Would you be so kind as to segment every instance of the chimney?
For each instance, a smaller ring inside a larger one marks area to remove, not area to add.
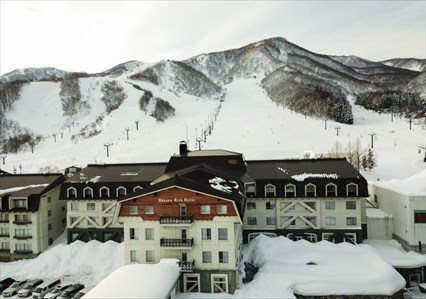
[[[181,141],[179,145],[179,153],[180,155],[184,155],[188,153],[187,143],[185,141]]]

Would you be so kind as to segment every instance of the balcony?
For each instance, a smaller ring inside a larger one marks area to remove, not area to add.
[[[33,237],[30,235],[15,235],[14,238],[19,240],[23,240],[30,239]]]
[[[0,237],[10,237],[10,234],[8,234],[2,233],[1,235],[0,233]]]
[[[9,223],[9,219],[0,219],[0,223]]]
[[[165,226],[191,226],[193,222],[193,217],[191,216],[161,216],[160,219],[160,225]]]
[[[23,225],[32,224],[32,221],[28,220],[16,220],[18,221],[14,221],[13,224],[19,225]]]
[[[192,272],[194,269],[195,265],[195,261],[194,260],[192,261],[179,261],[179,265],[181,272]]]
[[[192,248],[193,246],[194,240],[193,238],[189,239],[170,239],[162,238],[160,241],[160,246],[164,248],[175,249],[185,249]]]
[[[16,250],[12,253],[17,254],[23,254],[21,255],[28,254],[33,254],[33,251],[31,250]]]
[[[0,248],[0,252],[10,252],[10,249],[8,248]]]

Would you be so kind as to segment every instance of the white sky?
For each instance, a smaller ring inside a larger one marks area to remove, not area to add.
[[[0,73],[4,74],[16,68],[53,66],[64,70],[94,72],[101,71],[123,62],[134,59],[146,62],[154,62],[163,59],[184,59],[201,53],[239,47],[254,41],[275,36],[283,36],[290,41],[315,52],[328,54],[355,55],[374,60],[380,60],[396,57],[426,57],[426,1],[379,1],[375,2],[357,1],[234,1],[165,1],[159,2],[137,1],[120,2],[110,1],[1,1],[0,40]]]

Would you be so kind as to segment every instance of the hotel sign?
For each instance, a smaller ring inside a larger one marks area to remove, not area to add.
[[[158,198],[158,202],[161,203],[195,203],[195,199],[193,198],[168,198],[164,199],[162,198]]]

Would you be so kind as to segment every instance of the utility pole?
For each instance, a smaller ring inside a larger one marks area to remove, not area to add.
[[[136,130],[140,129],[139,128],[139,121],[135,121],[136,126]]]
[[[109,147],[112,145],[107,143],[103,145],[105,146],[103,147],[106,147],[107,155],[108,158],[109,156]]]
[[[327,130],[327,119],[324,120],[325,126],[325,130]]]
[[[22,165],[20,163],[18,167],[20,170],[20,174],[22,174]]]
[[[58,134],[53,134],[54,140],[55,143],[56,141],[56,135]]]
[[[2,158],[2,164],[5,165],[5,163],[6,155],[3,155]]]
[[[410,114],[409,119],[409,129],[412,130],[412,119]]]
[[[198,144],[198,150],[201,150],[201,143],[202,139],[197,138],[196,141]]]
[[[126,136],[128,142],[129,139],[129,130],[131,129],[127,128],[125,129],[126,131]]]
[[[371,148],[374,148],[374,135],[375,137],[376,133],[371,133],[369,134],[371,137]]]
[[[339,132],[340,128],[341,127],[337,126],[335,127],[337,136],[339,136]]]

